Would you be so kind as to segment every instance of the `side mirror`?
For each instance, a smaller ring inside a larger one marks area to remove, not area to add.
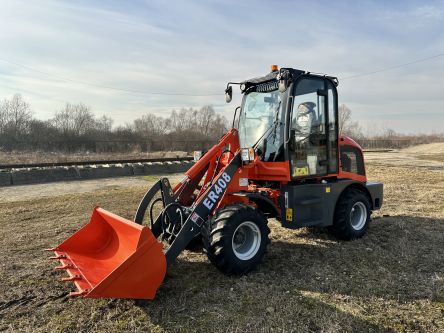
[[[277,77],[278,81],[278,90],[282,93],[283,93],[288,89],[289,83],[291,79],[291,75],[288,70],[283,69],[281,68]]]
[[[226,103],[230,103],[232,99],[232,86],[228,86],[226,90],[225,91],[225,97]]]

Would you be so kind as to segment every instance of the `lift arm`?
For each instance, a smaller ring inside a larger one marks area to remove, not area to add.
[[[172,263],[193,238],[199,234],[202,226],[206,222],[225,194],[228,187],[232,180],[235,173],[241,165],[240,153],[237,153],[226,167],[221,170],[215,178],[212,184],[205,192],[195,203],[192,207],[192,210],[177,236],[165,253],[168,265]]]

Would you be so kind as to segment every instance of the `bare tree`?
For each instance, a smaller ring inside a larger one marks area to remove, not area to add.
[[[52,120],[54,126],[65,135],[70,135],[79,136],[83,135],[87,133],[93,129],[95,124],[95,120],[94,115],[89,107],[83,104],[73,104],[67,103],[63,109],[57,112]]]
[[[198,113],[197,119],[196,119],[198,124],[197,124],[200,129],[202,134],[206,136],[208,136],[210,133],[211,126],[213,121],[216,120],[216,114],[214,110],[211,106],[203,106]]]
[[[344,135],[349,136],[355,138],[363,138],[362,130],[358,122],[352,120],[352,111],[344,104],[340,104],[338,111],[338,118],[339,124],[338,122],[339,131],[340,135]]]
[[[180,125],[179,117],[177,111],[175,110],[174,109],[171,113],[169,118],[168,119],[168,129],[171,133],[171,131],[175,131]]]
[[[342,134],[345,130],[346,132],[348,127],[349,127],[351,120],[351,111],[345,104],[341,104],[339,107],[338,111],[339,123],[339,132]]]
[[[182,109],[178,112],[173,110],[169,118],[168,117],[169,131],[179,133],[190,132],[185,136],[196,135],[207,137],[218,137],[226,132],[228,123],[225,117],[220,115],[217,115],[214,109],[210,106],[203,106],[200,110],[192,109]]]
[[[1,103],[0,108],[0,131],[3,133],[8,133],[16,139],[18,139],[29,131],[29,125],[32,118],[32,112],[28,103],[24,101],[20,94],[16,94],[9,100],[5,100]]]
[[[112,118],[105,115],[103,115],[103,116],[97,119],[96,119],[94,127],[95,130],[102,133],[108,133],[112,131],[112,126],[114,121]]]
[[[7,107],[7,100],[3,100],[0,105],[0,134],[3,134],[5,131],[8,118]]]
[[[143,138],[147,138],[152,139],[160,136],[165,134],[167,129],[167,122],[165,118],[159,117],[152,114],[146,114],[139,118],[134,121],[134,128],[136,133],[140,134]]]
[[[394,139],[400,136],[396,133],[396,131],[390,128],[384,128],[383,130],[382,137],[388,139]]]

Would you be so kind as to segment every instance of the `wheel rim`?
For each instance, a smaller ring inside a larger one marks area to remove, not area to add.
[[[238,259],[243,260],[248,260],[254,257],[258,251],[261,243],[261,233],[259,227],[254,223],[250,221],[247,221],[242,223],[238,226],[233,234],[232,241],[232,246],[234,253]]]
[[[366,205],[362,202],[356,202],[352,207],[350,214],[350,222],[353,229],[357,230],[361,230],[364,226],[366,222],[367,218],[367,209]]]

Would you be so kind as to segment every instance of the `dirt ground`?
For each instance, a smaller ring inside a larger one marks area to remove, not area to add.
[[[365,160],[373,165],[377,165],[382,166],[386,165],[401,166],[409,166],[427,168],[431,170],[444,169],[444,142],[440,142],[438,143],[426,144],[414,146],[405,149],[382,152],[371,152],[365,153]]]
[[[38,198],[59,196],[66,195],[73,195],[95,191],[115,190],[125,188],[131,188],[140,187],[146,190],[156,181],[160,178],[157,176],[148,175],[150,176],[112,178],[88,180],[83,180],[56,182],[50,184],[46,183],[38,184],[0,187],[0,202],[26,201]],[[173,185],[178,182],[184,177],[182,174],[169,174],[168,177]]]
[[[97,205],[131,219],[142,195],[153,179],[116,180],[105,183],[101,180],[95,183],[77,182],[15,187],[16,195],[0,192],[0,331],[53,332],[129,332],[143,331],[152,332],[370,332],[444,332],[444,168],[427,168],[427,161],[415,166],[370,160],[367,169],[369,178],[385,182],[385,196],[382,210],[374,213],[368,234],[360,240],[349,242],[338,241],[322,230],[303,229],[289,230],[281,228],[276,220],[269,221],[272,241],[262,265],[255,272],[243,277],[227,277],[218,272],[202,253],[185,251],[171,268],[154,301],[74,299],[67,296],[73,287],[59,281],[63,274],[52,269],[57,264],[47,260],[48,254],[41,249],[56,245],[73,233],[88,220],[93,207]],[[69,191],[76,186],[84,186],[79,190]]]

